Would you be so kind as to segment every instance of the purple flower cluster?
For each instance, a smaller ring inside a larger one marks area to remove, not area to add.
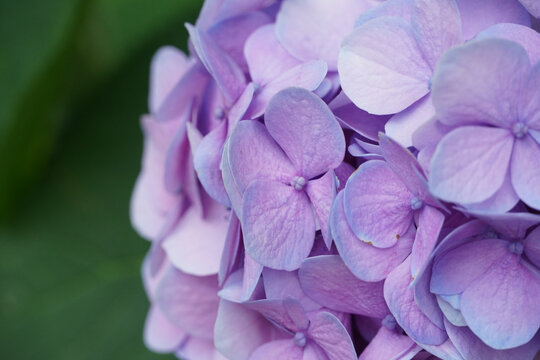
[[[188,25],[190,56],[168,46],[159,50],[152,61],[149,112],[142,119],[145,141],[142,168],[132,197],[131,216],[135,229],[153,243],[143,265],[143,280],[151,305],[144,332],[145,343],[156,352],[174,352],[179,358],[193,360],[385,360],[410,359],[493,360],[532,360],[540,349],[540,67],[539,0],[207,0],[195,25]]]

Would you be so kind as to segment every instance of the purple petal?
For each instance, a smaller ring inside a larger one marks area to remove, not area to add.
[[[297,271],[291,272],[279,270],[274,270],[266,267],[263,271],[263,279],[266,298],[271,299],[284,299],[287,297],[292,297],[298,301],[306,311],[318,310],[321,306],[315,302],[305,294],[300,285]]]
[[[164,46],[157,51],[153,57],[151,65],[149,107],[151,113],[155,113],[162,104],[165,99],[184,74],[188,71],[191,63],[183,52],[171,46]]]
[[[466,209],[481,213],[490,214],[502,214],[511,210],[518,202],[519,198],[515,191],[511,182],[511,178],[510,171],[507,171],[502,186],[490,197],[482,202],[470,204],[462,204]]]
[[[262,27],[253,32],[246,42],[244,52],[249,68],[249,72],[253,81],[259,85],[264,85],[270,82],[292,68],[300,64],[299,60],[290,55],[280,43],[275,35],[275,24],[270,24]]]
[[[199,180],[208,194],[215,200],[226,207],[230,207],[230,201],[224,187],[222,175],[220,167],[223,147],[227,136],[227,122],[223,121],[219,126],[204,137],[193,156],[194,167]]]
[[[441,256],[435,259],[434,263],[430,289],[432,293],[447,295],[452,295],[461,293],[474,281],[479,278],[496,262],[507,253],[508,243],[507,241],[495,239],[473,241],[460,246],[445,253]]]
[[[528,205],[536,209],[540,209],[540,145],[530,136],[525,136],[524,138],[516,140],[513,151],[510,170],[512,183],[516,192],[523,201]]]
[[[517,117],[517,99],[530,68],[528,56],[524,49],[519,45],[510,41],[496,38],[490,38],[471,42],[455,47],[444,54],[437,66],[433,76],[432,99],[439,120],[448,125],[460,125],[484,123],[499,127],[509,128]]]
[[[414,298],[413,291],[409,286],[412,279],[410,273],[410,258],[408,258],[391,273],[387,278],[384,285],[384,297],[389,307],[397,322],[411,338],[423,344],[432,345],[441,345],[447,338],[447,334],[428,319],[415,302]]]
[[[528,229],[540,223],[540,215],[523,212],[496,214],[468,211],[467,212],[492,227],[497,232],[509,239],[523,239],[525,236]]]
[[[395,330],[389,330],[386,326],[381,326],[374,339],[369,344],[361,354],[358,360],[370,360],[374,359],[381,360],[403,359],[403,355],[408,360],[422,349],[415,344],[413,340],[407,336],[398,334]]]
[[[307,317],[306,313],[301,304],[297,300],[290,297],[286,297],[283,301],[283,305],[286,310],[288,315],[293,322],[295,326],[295,328],[301,330],[305,330],[309,327],[310,323],[309,319]]]
[[[212,339],[214,326],[216,319],[219,299],[217,295],[217,277],[213,276],[203,277],[199,277],[186,274],[172,267],[171,267],[165,275],[159,287],[156,295],[155,302],[160,308],[169,321],[179,328],[193,335],[209,339]]]
[[[234,212],[231,212],[230,219],[226,235],[223,252],[220,261],[220,266],[218,274],[219,285],[221,286],[231,273],[237,261],[241,237],[241,232],[240,221]]]
[[[262,179],[281,181],[287,183],[292,180],[295,175],[295,170],[285,154],[270,135],[263,124],[256,121],[240,121],[230,137],[228,147],[227,158],[233,178],[234,182],[242,195],[246,188],[253,180]]]
[[[330,70],[336,70],[337,59],[342,39],[353,30],[355,19],[363,12],[373,5],[370,1],[342,0],[333,3],[323,0],[290,0],[283,3],[276,19],[276,34],[283,45],[292,55],[303,61],[320,59],[327,62]],[[329,27],[333,31],[328,31]]]
[[[255,92],[255,87],[254,83],[249,83],[244,90],[244,91],[230,109],[228,113],[228,134],[231,134],[233,130],[236,126],[240,120],[244,118],[252,102]]]
[[[171,138],[170,132],[174,132],[178,126],[178,123],[169,122],[167,123],[158,123],[150,116],[141,118],[141,124],[145,134],[145,141],[141,172],[138,178],[132,195],[130,207],[130,217],[133,226],[141,236],[150,240],[155,240],[160,236],[168,220],[169,214],[173,208],[177,206],[181,200],[178,194],[168,192],[165,186],[165,167],[166,147],[169,143]]]
[[[225,242],[229,221],[230,211],[221,205],[214,202],[208,209],[208,212],[204,218],[195,207],[190,207],[183,216],[174,229],[164,241],[163,246],[169,259],[175,267],[189,274],[201,276],[216,274],[219,270],[219,262],[221,258]]]
[[[533,0],[520,0],[520,2],[526,9],[531,15],[537,18],[540,18],[540,4],[537,2]]]
[[[356,107],[347,97],[342,90],[330,103],[329,106],[340,123],[343,128],[352,130],[368,139],[376,141],[378,138],[378,133],[383,131],[385,127],[385,123],[389,116],[379,116],[370,114]]]
[[[425,58],[432,68],[434,68],[441,55],[449,48],[457,44],[462,42],[461,23],[460,14],[457,6],[455,0],[441,0],[437,1],[423,0],[416,0],[412,19],[415,32],[419,41],[419,45]]]
[[[422,98],[406,109],[391,117],[385,124],[385,133],[405,147],[409,147],[413,145],[413,134],[424,124],[434,117],[435,113],[435,110],[432,104],[431,98],[429,95]]]
[[[432,274],[432,263],[430,258],[427,265],[421,270],[413,280],[414,301],[422,311],[437,327],[442,328],[444,327],[443,318],[444,316],[438,303],[437,298],[430,290],[430,282]]]
[[[506,349],[516,347],[524,344],[531,340],[540,327],[540,281],[538,277],[520,264],[520,256],[510,252],[507,245],[506,255],[495,262],[486,272],[471,283],[462,294],[461,301],[461,311],[470,329],[488,345],[496,349]]]
[[[158,121],[163,122],[174,120],[183,115],[192,102],[199,101],[203,94],[203,92],[206,88],[211,77],[205,69],[203,65],[198,62],[195,62],[180,79],[170,91],[158,109],[154,113],[154,115]]]
[[[258,300],[246,302],[243,304],[247,307],[258,312],[267,319],[276,325],[280,328],[289,332],[295,332],[299,330],[293,320],[290,316],[288,312],[281,299],[261,299],[263,300]]]
[[[299,277],[302,288],[307,295],[320,304],[333,310],[380,318],[386,316],[389,312],[383,297],[383,282],[368,282],[360,280],[354,276],[346,266],[338,255],[328,255],[309,258],[304,261],[299,271]]]
[[[246,83],[244,75],[242,71],[234,61],[206,34],[199,29],[188,24],[186,26],[190,34],[190,38],[201,61],[217,83],[226,101],[226,105],[232,105],[237,98],[241,95]]]
[[[424,208],[420,211],[418,229],[417,227],[416,235],[411,254],[411,272],[413,277],[417,276],[419,271],[424,267],[439,238],[439,236],[445,218],[443,214],[436,209],[430,206],[424,206]]]
[[[330,233],[329,218],[331,209],[336,193],[336,177],[333,171],[331,170],[321,177],[321,178],[309,181],[306,186],[306,192],[310,200],[317,218],[320,229],[327,248],[330,249],[332,243],[332,239]]]
[[[538,143],[540,141],[540,136],[538,136],[540,132],[540,96],[538,90],[540,86],[540,63],[538,63],[532,68],[520,97],[520,115],[519,119],[528,125],[530,135],[534,137]],[[537,32],[538,41],[540,41],[540,36]],[[536,137],[534,132],[534,131],[536,131]]]
[[[520,5],[518,1],[512,0],[456,0],[461,15],[464,40],[470,39],[482,30],[487,28],[492,25],[500,23],[512,23],[521,24],[526,26],[530,26],[530,18],[524,8]]]
[[[421,196],[423,201],[426,194],[426,180],[418,162],[412,153],[390,137],[381,133],[379,141],[381,152],[385,159],[388,166],[400,179],[406,186],[410,192],[418,196]]]
[[[302,360],[304,351],[303,347],[297,346],[292,339],[285,339],[281,340],[275,340],[262,345],[258,348],[250,355],[249,360],[260,360],[275,359],[298,360]]]
[[[375,247],[386,248],[393,246],[411,226],[413,222],[413,212],[411,205],[412,195],[403,183],[384,161],[374,160],[362,164],[359,168],[350,178],[344,191],[344,207],[350,227],[358,238],[367,243],[372,243]]]
[[[272,98],[266,110],[265,121],[268,131],[285,152],[302,176],[307,180],[324,173],[338,166],[342,162],[345,151],[345,142],[342,130],[328,106],[318,97],[305,89],[297,88],[290,88],[280,92]]]
[[[421,98],[429,92],[428,83],[432,70],[424,59],[416,41],[411,26],[404,20],[392,17],[382,17],[370,21],[358,27],[344,40],[339,57],[338,68],[343,90],[352,101],[360,108],[372,114],[393,114],[403,110]]]
[[[463,203],[471,203],[480,202],[489,198],[503,185],[512,151],[514,140],[513,135],[505,129],[477,126],[467,126],[455,129],[443,138],[439,144],[432,159],[430,170],[429,185],[431,192],[439,198],[445,201]]]
[[[340,192],[335,199],[330,218],[332,235],[337,248],[344,262],[354,275],[363,280],[368,281],[378,281],[383,279],[410,254],[414,237],[414,230],[410,230],[406,233],[402,235],[396,245],[392,247],[383,249],[377,248],[362,241],[356,237],[348,224],[343,205],[343,198],[344,192]]]
[[[319,312],[310,316],[310,327],[308,332],[313,341],[323,349],[328,357],[328,360],[355,360],[357,359],[354,347],[350,337],[346,329],[340,321],[333,315],[327,312]]]
[[[424,360],[450,359],[448,360],[464,360],[463,358],[450,339],[447,339],[446,341],[439,345],[434,346],[430,345],[423,344],[419,344],[420,346],[433,355],[433,356]]]
[[[398,17],[410,23],[412,19],[412,14],[414,10],[414,2],[409,0],[387,0],[380,3],[376,6],[363,13],[355,22],[355,27],[358,27],[367,22],[373,19],[381,17],[386,16]]]
[[[186,333],[178,328],[167,319],[161,311],[158,306],[153,305],[148,312],[144,329],[144,343],[152,351],[160,353],[167,353],[175,351],[186,338]]]
[[[308,62],[302,63],[282,73],[267,84],[262,87],[260,91],[256,93],[252,103],[246,114],[246,118],[256,118],[263,114],[272,97],[282,90],[291,87],[300,87],[311,91],[316,89],[324,78],[327,72],[327,64],[319,60],[314,60]]]
[[[248,359],[250,354],[259,346],[271,340],[273,336],[272,325],[258,313],[245,307],[244,305],[231,302],[222,299],[219,304],[219,308],[214,333],[214,339],[215,347],[224,355],[230,359]]]
[[[300,267],[302,260],[308,256],[313,244],[315,233],[315,221],[309,200],[305,194],[291,186],[271,181],[262,180],[253,182],[246,190],[244,194],[244,200],[242,212],[242,222],[246,251],[259,263],[270,268],[286,270],[294,270]]]
[[[537,31],[534,30],[527,26],[510,23],[501,23],[492,26],[479,33],[475,38],[478,39],[493,37],[510,40],[518,43],[525,49],[529,57],[531,64],[536,64],[540,59],[540,37]]]
[[[244,46],[247,40],[252,33],[262,26],[268,24],[271,20],[267,15],[261,12],[247,12],[231,18],[228,18],[212,26],[207,32],[210,36],[222,50],[224,50],[239,67],[244,72],[248,72],[248,65],[244,56]]]
[[[540,334],[527,344],[513,349],[503,350],[496,350],[488,346],[466,327],[458,327],[453,325],[447,321],[445,321],[445,325],[448,335],[456,347],[465,359],[484,360],[497,360],[520,359],[532,359],[535,355],[540,347]]]
[[[538,267],[540,268],[540,226],[534,229],[527,237],[524,242],[524,251],[530,261]]]

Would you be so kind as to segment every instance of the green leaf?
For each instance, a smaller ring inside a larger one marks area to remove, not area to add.
[[[67,121],[77,121],[78,117],[72,117],[73,109],[85,102],[87,97],[112,74],[119,69],[145,45],[174,26],[182,43],[173,42],[184,47],[185,41],[183,22],[193,21],[203,1],[158,0],[158,2],[145,0],[56,0],[47,1],[20,0],[0,2],[0,167],[2,171],[0,178],[0,221],[13,215],[13,205],[20,202],[20,196],[28,192],[46,166]]]
[[[38,186],[29,194],[21,210],[9,225],[0,226],[0,280],[2,287],[0,298],[0,344],[2,358],[24,360],[37,359],[73,360],[152,359],[173,359],[173,355],[156,355],[145,349],[142,340],[143,325],[148,306],[140,278],[140,264],[149,245],[134,233],[128,220],[130,195],[140,166],[142,146],[142,137],[138,119],[146,111],[149,62],[158,45],[165,42],[179,44],[185,43],[185,30],[175,27],[174,31],[162,34],[145,46],[143,51],[131,53],[131,61],[122,66],[121,72],[109,80],[74,113],[51,162]]]

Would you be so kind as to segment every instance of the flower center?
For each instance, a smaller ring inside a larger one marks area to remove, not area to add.
[[[420,209],[423,205],[423,201],[419,198],[417,197],[415,197],[411,199],[411,208],[412,210],[416,210]]]
[[[525,124],[521,122],[517,122],[513,125],[512,130],[512,131],[516,138],[523,138],[528,132],[528,126]]]
[[[395,319],[392,314],[388,314],[382,321],[382,325],[388,329],[391,330],[395,329],[395,328],[397,324]]]
[[[305,347],[307,342],[306,335],[302,332],[296,332],[293,339],[295,344],[296,345],[300,347]]]
[[[299,191],[302,190],[306,183],[306,179],[304,177],[300,176],[296,176],[291,180],[290,185],[293,187],[297,190]]]
[[[524,247],[522,243],[523,242],[515,241],[517,242],[511,242],[509,245],[509,251],[519,256],[523,253]]]
[[[223,108],[221,107],[215,107],[214,110],[213,114],[214,118],[219,119],[217,120],[222,120],[225,116],[225,112]]]

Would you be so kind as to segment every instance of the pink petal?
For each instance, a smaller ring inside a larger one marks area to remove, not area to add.
[[[428,83],[432,70],[424,59],[416,41],[411,26],[402,19],[391,17],[382,17],[370,21],[358,27],[344,40],[339,56],[338,69],[343,90],[347,95],[359,108],[373,114],[393,114],[403,110],[421,98],[429,92]]]
[[[164,100],[188,69],[191,64],[183,52],[171,46],[164,46],[157,51],[152,59],[150,80],[149,103],[149,108],[151,113],[156,112],[162,104]]]
[[[318,97],[305,89],[297,88],[290,88],[280,92],[272,98],[266,111],[265,122],[269,132],[285,152],[302,176],[307,180],[324,173],[336,167],[342,162],[345,150],[345,139],[341,128],[327,105]]]
[[[271,340],[273,336],[272,325],[258,313],[247,308],[241,304],[230,302],[222,299],[219,304],[219,308],[214,333],[214,339],[215,347],[224,355],[228,358],[235,360],[248,359],[250,354],[259,346]]]
[[[217,295],[217,277],[213,276],[203,277],[198,277],[186,274],[172,267],[171,267],[165,275],[156,295],[155,302],[171,323],[190,334],[208,339],[212,339],[214,326],[216,319],[219,299]]]
[[[152,351],[160,353],[167,353],[175,351],[186,338],[186,333],[178,328],[167,319],[157,305],[152,305],[146,319],[144,330],[144,343]]]
[[[253,182],[246,190],[244,194],[244,200],[242,212],[242,223],[246,250],[256,261],[265,266],[276,269],[293,270],[299,268],[302,260],[308,256],[313,244],[315,233],[315,221],[309,200],[305,194],[288,185],[276,182],[262,180]]]
[[[514,137],[508,130],[490,127],[472,126],[458,128],[447,134],[439,144],[432,159],[430,169],[429,186],[432,193],[439,198],[445,201],[463,203],[471,203],[484,201],[493,195],[503,185],[512,152]]]
[[[190,207],[179,222],[163,243],[163,247],[174,266],[186,273],[201,276],[216,274],[219,270],[219,264],[223,250],[229,222],[230,211],[221,205],[214,202],[208,209],[208,212],[204,218],[195,207]]]

